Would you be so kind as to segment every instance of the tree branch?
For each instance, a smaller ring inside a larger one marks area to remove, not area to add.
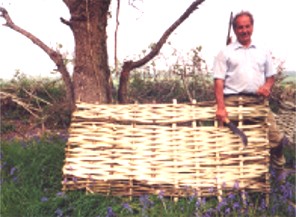
[[[74,90],[70,75],[64,63],[62,55],[49,47],[38,38],[29,32],[25,30],[14,24],[14,23],[10,17],[6,9],[2,7],[0,7],[0,17],[3,17],[6,21],[7,22],[3,25],[8,27],[16,31],[25,36],[38,46],[44,51],[46,52],[51,59],[56,65],[58,70],[61,74],[66,87],[67,94],[67,98],[69,103],[69,107],[71,110],[74,109],[75,104],[74,97]]]
[[[121,73],[118,94],[118,99],[119,103],[127,103],[127,84],[129,79],[130,71],[136,68],[143,66],[157,55],[162,47],[166,42],[166,41],[173,31],[185,20],[190,16],[190,14],[198,8],[199,7],[196,7],[206,0],[195,0],[179,18],[167,29],[156,44],[152,48],[150,52],[145,56],[141,59],[137,61],[128,61],[124,62]]]
[[[117,0],[116,17],[116,26],[114,36],[114,57],[115,69],[115,73],[117,77],[118,75],[118,65],[117,52],[118,42],[117,38],[118,34],[119,20],[120,4],[120,0]]]
[[[62,17],[60,17],[60,21],[66,25],[70,27],[72,26],[71,22],[67,20]]]

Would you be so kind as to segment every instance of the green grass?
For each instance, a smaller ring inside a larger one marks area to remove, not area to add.
[[[120,216],[124,217],[135,216],[139,217],[146,216],[184,217],[199,216],[255,216],[283,216],[287,217],[295,215],[295,209],[286,202],[289,201],[295,201],[295,176],[289,176],[286,184],[281,187],[275,183],[272,189],[269,208],[265,206],[265,195],[258,193],[246,194],[246,199],[244,202],[235,190],[233,194],[223,197],[223,201],[218,202],[216,198],[203,198],[199,199],[193,195],[180,199],[175,203],[172,198],[164,198],[161,194],[157,195],[144,195],[130,199],[126,197],[119,197],[107,196],[96,194],[87,194],[83,191],[77,191],[61,192],[62,170],[64,156],[65,138],[52,137],[36,138],[26,142],[20,141],[6,141],[1,143],[1,217],[49,217],[60,216],[87,217],[95,217],[99,216],[103,217]],[[290,155],[289,158],[296,156]]]

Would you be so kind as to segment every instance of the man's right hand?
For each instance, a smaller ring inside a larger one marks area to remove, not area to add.
[[[222,121],[223,122],[228,118],[228,114],[225,108],[224,109],[218,108],[216,112],[216,117],[219,122],[220,127],[222,125]]]

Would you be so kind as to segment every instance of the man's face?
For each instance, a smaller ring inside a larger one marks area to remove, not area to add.
[[[238,40],[241,44],[246,46],[250,45],[251,41],[251,37],[253,30],[253,26],[249,17],[245,15],[238,17],[236,22],[236,26],[234,30],[235,33]]]

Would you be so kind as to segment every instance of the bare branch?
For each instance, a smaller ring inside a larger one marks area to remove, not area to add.
[[[117,77],[118,75],[118,65],[117,50],[118,42],[117,38],[118,34],[119,20],[120,4],[120,0],[117,0],[116,18],[116,27],[114,35],[115,35],[114,38],[114,55],[115,71]]]
[[[168,38],[175,29],[185,20],[190,16],[192,12],[196,10],[201,3],[205,1],[206,0],[195,0],[179,18],[167,29],[156,44],[152,48],[150,52],[145,56],[141,59],[137,61],[128,61],[124,62],[121,73],[120,77],[120,81],[118,93],[118,101],[121,103],[126,103],[127,101],[127,85],[129,78],[130,71],[136,68],[143,66],[157,55],[162,47],[166,42]]]
[[[60,21],[66,25],[70,27],[72,26],[71,22],[67,20],[62,17],[60,17]]]
[[[0,101],[6,101],[6,99],[9,99],[23,108],[27,111],[32,115],[37,118],[39,118],[39,116],[40,115],[36,114],[40,112],[40,110],[36,108],[31,106],[30,104],[26,103],[16,96],[16,95],[9,93],[1,91],[0,92]]]
[[[14,23],[10,17],[6,9],[2,7],[0,7],[0,17],[3,17],[6,21],[5,25],[4,23],[3,25],[8,27],[16,31],[25,36],[47,53],[48,55],[56,65],[57,66],[57,70],[61,73],[63,81],[65,82],[67,94],[67,98],[69,102],[69,106],[72,110],[74,107],[74,91],[73,86],[70,75],[64,63],[62,55],[49,47],[38,38],[29,32],[14,24]]]

